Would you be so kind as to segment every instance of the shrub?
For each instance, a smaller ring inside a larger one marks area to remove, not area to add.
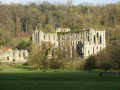
[[[86,63],[84,68],[85,70],[89,70],[89,72],[91,72],[93,68],[94,69],[96,66],[96,60],[94,56],[90,56],[86,61]]]
[[[106,73],[108,69],[111,69],[111,64],[109,63],[104,63],[101,65],[102,67],[105,71]]]

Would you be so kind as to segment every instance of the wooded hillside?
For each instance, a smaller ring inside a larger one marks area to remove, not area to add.
[[[32,33],[33,30],[37,27],[37,28],[45,31],[46,32],[51,32],[55,29],[53,28],[61,27],[70,28],[73,30],[82,30],[82,28],[90,28],[90,27],[99,29],[101,28],[105,28],[106,30],[106,37],[108,41],[120,39],[120,16],[120,3],[114,4],[110,4],[102,7],[98,6],[73,6],[57,5],[53,5],[47,2],[39,5],[37,5],[34,3],[28,4],[30,5],[12,4],[8,5],[0,4],[0,45],[11,45],[11,38],[13,37],[17,37],[22,35],[22,33]]]

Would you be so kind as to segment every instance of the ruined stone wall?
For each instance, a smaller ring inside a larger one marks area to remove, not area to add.
[[[33,36],[33,43],[36,44],[41,45],[42,41],[45,42],[49,42],[53,43],[55,48],[62,47],[60,48],[65,48],[69,49],[67,48],[71,49],[69,50],[71,54],[71,58],[72,56],[72,50],[73,46],[74,48],[82,58],[86,58],[91,55],[94,54],[95,54],[100,51],[104,49],[106,47],[105,40],[105,30],[97,30],[90,28],[89,30],[77,31],[72,31],[72,32],[68,29],[66,29],[66,32],[65,29],[61,28],[63,29],[61,31],[60,28],[55,30],[58,30],[54,33],[50,33],[46,34],[40,30],[35,30],[35,33],[34,31],[32,38]],[[64,30],[65,32],[63,32]]]
[[[106,46],[106,44],[105,41],[106,43],[105,38],[105,30],[97,30],[91,29],[90,28],[89,33],[88,37],[89,35],[88,39],[90,40],[86,41],[85,40],[84,47],[84,57],[86,57],[86,58],[90,55],[95,54],[99,52],[105,48]]]
[[[26,50],[15,50],[9,49],[8,51],[4,51],[0,50],[0,59],[1,61],[0,62],[5,63],[25,63],[27,61],[28,55],[28,51]]]

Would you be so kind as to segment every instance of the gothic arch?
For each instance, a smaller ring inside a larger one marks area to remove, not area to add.
[[[36,34],[34,32],[34,40],[36,40]]]
[[[102,36],[100,34],[100,44],[102,44]]]
[[[88,42],[89,40],[89,35],[88,37]]]
[[[72,42],[71,40],[71,44],[72,46]]]
[[[38,36],[37,38],[37,32],[36,35],[36,43],[37,41]]]
[[[97,39],[99,36],[98,31],[97,33]]]
[[[78,45],[78,42],[76,40],[76,45]]]
[[[96,38],[94,34],[94,45],[96,42]]]
[[[90,52],[88,49],[88,56]]]
[[[100,50],[101,52],[101,48],[100,46]]]
[[[45,40],[45,36],[44,34],[44,38]]]
[[[38,31],[38,44],[40,42],[39,37],[40,33]]]

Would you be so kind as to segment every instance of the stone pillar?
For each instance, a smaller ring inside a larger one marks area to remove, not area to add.
[[[13,62],[13,52],[15,52],[11,49],[9,52],[10,56],[9,54],[9,58],[10,62]]]
[[[13,62],[19,61],[20,57],[19,59],[19,53],[20,55],[19,50],[15,50],[14,53],[14,58]]]
[[[23,50],[21,50],[20,53],[20,59],[23,60],[24,60],[23,54]]]
[[[3,52],[4,51],[0,50],[0,60],[2,60],[3,56]]]
[[[69,47],[70,51],[70,58],[72,58],[72,46]]]
[[[24,57],[28,57],[28,51],[26,49],[24,52]]]
[[[104,33],[104,39],[103,37],[104,48],[106,47],[106,43],[105,34],[105,30],[103,31]]]

